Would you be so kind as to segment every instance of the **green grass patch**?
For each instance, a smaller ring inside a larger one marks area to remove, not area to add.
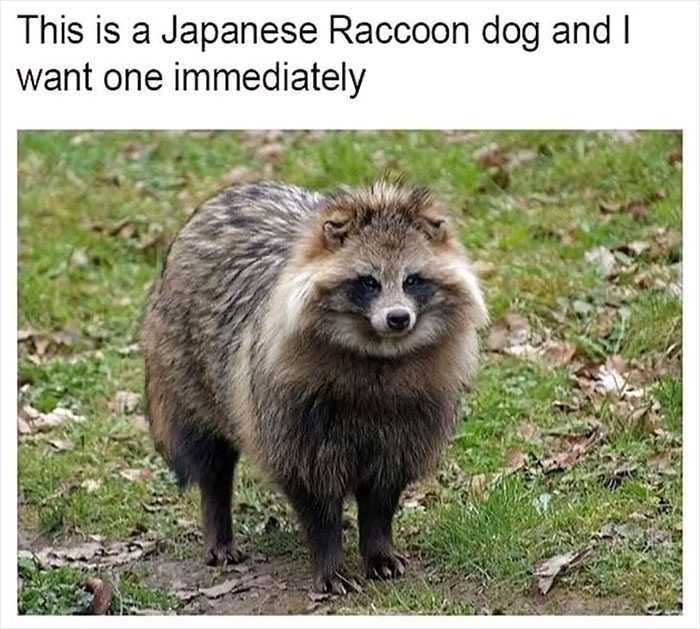
[[[493,321],[510,311],[526,316],[533,335],[575,342],[579,350],[573,363],[550,369],[518,356],[485,356],[442,466],[453,472],[425,486],[437,491],[422,509],[402,509],[396,525],[398,546],[407,547],[418,563],[402,582],[370,584],[364,593],[332,606],[336,612],[470,614],[533,598],[533,564],[555,554],[590,546],[594,552],[581,566],[557,578],[561,610],[567,595],[626,602],[639,613],[653,603],[660,611],[676,613],[681,592],[682,464],[681,300],[673,283],[679,280],[682,171],[669,154],[681,147],[680,133],[638,132],[625,142],[606,132],[485,131],[449,133],[413,130],[282,134],[280,158],[266,161],[246,134],[231,132],[23,132],[19,138],[19,183],[18,328],[46,335],[50,342],[43,357],[29,341],[19,344],[19,403],[46,413],[61,405],[86,418],[82,423],[68,422],[36,438],[19,440],[18,453],[20,527],[44,543],[60,546],[92,534],[120,540],[147,530],[168,541],[164,551],[169,558],[195,559],[201,552],[198,494],[194,489],[180,491],[137,420],[144,402],[122,413],[112,407],[117,391],[143,392],[143,370],[135,348],[141,311],[151,281],[157,276],[169,241],[194,207],[226,183],[230,172],[241,168],[317,189],[365,183],[384,172],[402,172],[409,181],[430,185],[456,212],[460,236],[474,258],[493,266],[482,282]],[[244,462],[236,478],[235,531],[247,551],[276,561],[304,561],[308,554],[286,502]],[[24,559],[18,564],[23,585],[17,602],[21,613],[83,614],[90,597],[82,588],[86,574],[74,568],[41,569]],[[575,387],[572,370],[587,361],[603,362],[616,353],[641,373],[644,401],[655,406],[652,415],[633,421],[619,412],[616,395],[588,396]],[[132,572],[111,573],[115,591],[110,613],[181,609],[171,593],[145,587]],[[603,422],[607,437],[559,472],[543,473],[542,462],[563,447],[549,432],[576,433],[592,421]],[[526,466],[481,494],[465,489],[472,476],[499,474],[509,447],[522,450]],[[481,166],[473,153],[494,141],[510,162],[507,173]],[[609,277],[584,255],[599,246],[614,254],[618,271]],[[607,524],[640,528],[642,537],[607,539],[596,534]],[[619,249],[632,241],[650,245],[640,256],[623,254]],[[358,534],[345,534],[346,551],[354,557]],[[58,451],[45,437],[67,440],[73,448]],[[535,425],[538,435],[524,439],[521,425]],[[636,216],[629,207],[644,207]]]

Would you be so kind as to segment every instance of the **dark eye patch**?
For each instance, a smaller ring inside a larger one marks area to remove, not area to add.
[[[406,276],[403,285],[404,292],[415,300],[418,305],[423,306],[429,301],[436,291],[435,283],[430,280],[417,273]]]
[[[370,275],[363,275],[347,281],[345,287],[348,300],[355,305],[362,308],[366,308],[371,302],[381,291],[381,284],[375,278]]]

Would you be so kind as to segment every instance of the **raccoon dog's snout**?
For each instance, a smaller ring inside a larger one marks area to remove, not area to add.
[[[387,314],[386,317],[388,327],[397,331],[401,331],[408,327],[410,323],[410,313],[408,310],[399,308],[390,310]]]
[[[380,335],[393,336],[403,335],[409,333],[415,325],[416,321],[416,313],[410,309],[404,306],[391,306],[380,310],[372,316],[371,321],[373,327]]]

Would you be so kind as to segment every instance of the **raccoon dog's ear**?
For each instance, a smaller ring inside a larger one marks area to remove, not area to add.
[[[449,221],[445,211],[439,208],[430,208],[420,212],[416,218],[416,226],[420,232],[424,234],[428,240],[435,242],[445,242],[449,236]]]
[[[323,221],[323,236],[326,247],[332,250],[340,248],[343,244],[351,228],[351,222],[349,217],[330,217]]]

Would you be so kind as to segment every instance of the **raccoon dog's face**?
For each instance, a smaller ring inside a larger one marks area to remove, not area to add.
[[[449,335],[482,325],[487,318],[480,289],[462,249],[451,230],[448,213],[437,205],[425,189],[408,189],[392,184],[381,182],[367,189],[345,191],[331,195],[319,214],[302,254],[304,260],[288,302],[295,324],[308,333],[315,334],[334,346],[372,356],[397,357],[440,342]]]

